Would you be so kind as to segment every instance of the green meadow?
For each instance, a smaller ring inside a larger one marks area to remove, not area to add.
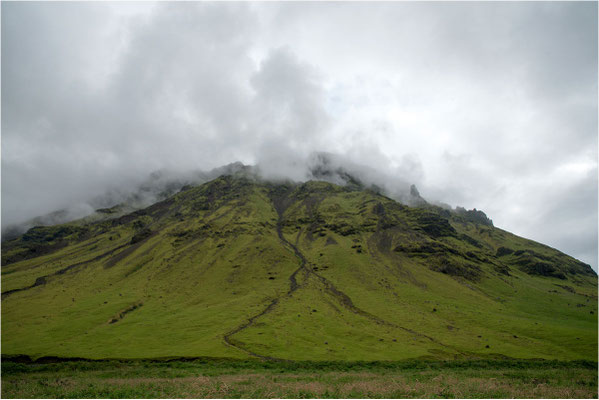
[[[289,363],[252,361],[197,360],[193,361],[85,361],[42,364],[27,364],[4,361],[2,365],[2,398],[324,398],[597,398],[597,364],[590,362],[515,361],[511,360],[498,361],[436,362],[299,362]]]

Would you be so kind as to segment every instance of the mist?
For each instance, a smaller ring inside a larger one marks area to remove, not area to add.
[[[138,194],[141,205],[159,198],[165,182],[201,182],[210,178],[212,169],[237,162],[254,166],[266,179],[306,180],[323,153],[333,169],[341,167],[401,201],[409,202],[409,186],[415,183],[425,200],[484,210],[499,228],[553,246],[597,268],[597,3],[227,3],[30,3],[2,2],[2,228],[65,209],[57,218],[75,218]]]

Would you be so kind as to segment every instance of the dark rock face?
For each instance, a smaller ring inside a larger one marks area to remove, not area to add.
[[[409,198],[408,200],[408,204],[412,206],[424,206],[428,205],[428,204],[425,199],[421,196],[417,188],[413,183],[410,187]]]
[[[480,242],[473,238],[465,234],[462,234],[458,237],[462,240],[475,247],[479,248],[479,249],[483,247],[483,246]]]
[[[552,265],[546,262],[538,261],[533,258],[534,257],[525,256],[520,258],[515,263],[520,266],[522,270],[530,275],[538,275],[542,276],[555,277],[561,279],[567,279],[564,273],[558,270]]]
[[[496,255],[497,257],[501,257],[515,253],[514,252],[514,250],[504,247],[499,247],[497,250]]]
[[[153,233],[150,229],[146,228],[144,228],[141,230],[133,236],[130,242],[130,244],[134,244],[140,242],[145,239],[151,236]]]
[[[384,205],[379,202],[373,207],[373,213],[381,217],[385,216],[386,212],[385,211]]]
[[[455,277],[460,277],[472,281],[478,280],[483,274],[481,268],[474,263],[480,260],[479,256],[471,252],[464,254],[457,250],[440,242],[433,241],[422,243],[408,243],[397,246],[393,251],[405,254],[411,258],[415,258],[419,259],[432,270]]]
[[[511,276],[510,272],[510,268],[506,265],[500,264],[494,266],[494,270],[499,273],[506,276]]]
[[[493,226],[492,220],[488,218],[486,214],[482,211],[475,208],[471,210],[467,210],[462,207],[456,207],[455,212],[456,215],[466,221],[482,225]]]
[[[567,275],[579,275],[596,276],[596,274],[588,264],[586,264],[560,253],[549,256],[529,249],[513,251],[511,254],[507,251],[511,249],[500,248],[497,252],[502,254],[501,257],[507,259],[513,264],[523,271],[530,275],[553,277],[564,280],[567,279]]]
[[[447,236],[456,236],[456,231],[450,224],[448,220],[439,216],[435,214],[429,213],[431,214],[425,214],[419,217],[417,221],[420,225],[421,229],[428,235],[433,238],[437,238]]]
[[[413,183],[410,187],[410,195],[414,197],[421,197],[419,192],[415,185]]]
[[[58,226],[37,226],[30,229],[23,235],[19,239],[15,239],[2,243],[2,265],[6,265],[23,260],[39,256],[53,252],[68,245],[70,240],[81,240],[87,237],[89,229],[85,227],[60,225]],[[19,252],[10,252],[13,249],[19,248]]]
[[[62,226],[52,227],[38,226],[30,229],[22,236],[22,240],[26,242],[34,242],[38,243],[49,242],[61,239],[65,237],[70,235],[75,234],[85,233],[86,229],[78,227],[72,226]]]
[[[463,264],[455,262],[448,258],[442,257],[439,261],[434,263],[431,267],[432,270],[436,271],[452,276],[457,277],[461,277],[468,280],[475,281],[479,279],[482,274],[481,268],[474,264],[468,263]]]
[[[425,243],[408,243],[399,245],[393,250],[396,252],[402,252],[406,253],[411,256],[417,256],[432,255],[436,254],[441,255],[447,253],[454,254],[458,254],[457,251],[438,242],[427,242]]]

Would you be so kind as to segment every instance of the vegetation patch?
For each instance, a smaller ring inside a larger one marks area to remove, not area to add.
[[[515,260],[515,264],[519,266],[521,270],[525,272],[530,275],[538,275],[542,276],[553,277],[564,280],[567,278],[564,273],[548,262],[540,261],[535,257],[530,255],[520,253],[522,254]],[[517,252],[514,254],[518,255]]]
[[[468,263],[463,264],[455,261],[448,257],[440,257],[439,259],[431,262],[431,269],[435,271],[455,277],[461,277],[468,280],[473,281],[477,280],[481,277],[482,271],[477,265]]]
[[[493,222],[487,216],[483,211],[475,209],[471,210],[467,210],[462,207],[456,207],[454,214],[456,216],[460,219],[469,222],[482,225],[493,226]]]
[[[448,236],[456,236],[457,232],[450,224],[448,220],[438,215],[430,213],[421,215],[416,219],[421,229],[428,235],[433,238],[436,238]]]
[[[204,359],[184,361],[78,361],[26,364],[2,360],[2,398],[9,398],[231,398],[597,398],[597,365],[593,363],[555,363],[544,361],[482,361],[441,363],[417,361],[398,363],[285,363]]]
[[[38,226],[30,229],[18,239],[14,239],[2,244],[2,265],[6,265],[51,253],[62,248],[67,246],[70,242],[83,239],[89,234],[89,229],[86,227],[67,225],[59,225],[57,226]]]
[[[499,247],[496,252],[496,256],[499,257],[501,257],[515,253],[513,252],[515,251],[506,247]]]

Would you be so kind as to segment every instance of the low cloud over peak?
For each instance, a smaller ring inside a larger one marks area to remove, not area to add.
[[[303,179],[315,152],[332,153],[331,162],[367,166],[358,170],[366,179],[401,183],[402,191],[415,182],[425,199],[486,210],[497,226],[551,245],[597,267],[597,3],[209,3],[4,3],[2,7],[2,225],[6,226],[76,204],[85,204],[111,190],[139,185],[152,170],[205,171],[237,161],[262,168],[264,175]]]

